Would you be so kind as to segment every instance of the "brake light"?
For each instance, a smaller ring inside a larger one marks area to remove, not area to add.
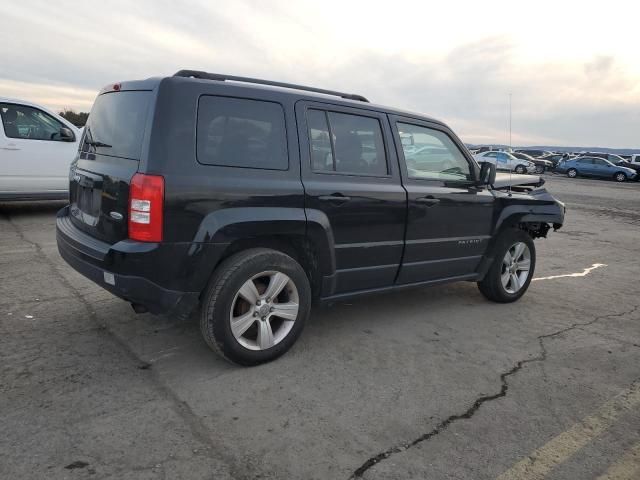
[[[130,239],[147,242],[162,242],[163,229],[164,178],[161,176],[137,173],[132,178],[130,183],[129,202],[128,229],[128,235]]]

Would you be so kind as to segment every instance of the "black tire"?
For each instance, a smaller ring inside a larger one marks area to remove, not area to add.
[[[522,165],[517,165],[514,170],[516,174],[522,174],[526,173],[526,168]]]
[[[535,248],[533,240],[529,234],[520,229],[510,228],[501,233],[494,247],[494,260],[484,278],[478,283],[478,287],[481,293],[489,300],[500,303],[510,303],[518,300],[527,290],[529,286],[535,270],[536,256]],[[528,276],[525,282],[517,292],[513,293],[509,293],[503,285],[501,280],[503,261],[508,250],[517,242],[523,242],[528,246],[530,254],[530,267]]]
[[[275,250],[264,248],[253,248],[234,254],[217,267],[202,298],[200,325],[202,336],[210,348],[229,361],[240,365],[249,366],[272,361],[286,352],[295,342],[299,336],[309,315],[311,303],[311,290],[308,278],[300,264],[288,255]],[[280,272],[288,276],[296,286],[299,302],[298,314],[291,329],[282,340],[271,347],[263,350],[252,350],[242,345],[234,336],[231,329],[231,312],[236,296],[243,284],[254,276],[267,271]]]
[[[623,172],[617,172],[613,177],[616,182],[620,182],[621,183],[626,181],[627,179],[627,177],[625,173]]]
[[[567,176],[570,178],[576,178],[578,175],[578,173],[576,169],[575,168],[571,168],[567,170]]]
[[[545,167],[542,165],[536,165],[535,169],[535,173],[538,174],[543,174],[545,171]]]

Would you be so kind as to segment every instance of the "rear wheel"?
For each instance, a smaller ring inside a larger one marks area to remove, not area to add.
[[[614,176],[614,180],[618,182],[625,182],[627,179],[627,177],[625,173],[621,172],[617,172]]]
[[[534,272],[536,257],[535,247],[532,238],[525,231],[518,229],[508,229],[503,232],[498,240],[494,250],[495,255],[492,265],[482,281],[478,282],[479,291],[488,299],[500,303],[508,303],[516,301],[525,293],[529,286]]]
[[[578,174],[577,170],[573,168],[570,168],[567,172],[567,176],[570,178],[576,178]]]
[[[515,173],[519,174],[523,174],[526,172],[526,168],[522,165],[517,165],[515,168]]]
[[[200,322],[201,332],[207,344],[226,359],[242,365],[254,365],[270,361],[285,353],[295,342],[300,334],[310,311],[311,295],[309,281],[302,267],[291,257],[275,250],[256,248],[237,253],[226,260],[217,268],[204,295]]]
[[[545,170],[544,166],[542,165],[536,165],[535,169],[535,173],[539,174],[543,174]]]

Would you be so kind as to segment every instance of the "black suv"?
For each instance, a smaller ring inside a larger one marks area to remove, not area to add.
[[[357,295],[463,280],[477,282],[483,295],[497,302],[513,302],[524,294],[533,276],[536,256],[533,240],[562,225],[565,207],[542,188],[539,177],[498,175],[490,163],[479,167],[456,135],[443,123],[424,116],[373,105],[362,96],[275,82],[182,70],[172,77],[117,83],[102,90],[93,105],[78,152],[70,170],[70,204],[57,214],[57,241],[60,254],[77,271],[133,305],[136,311],[185,317],[199,308],[201,332],[208,345],[230,360],[247,366],[271,360],[288,350],[300,334],[313,302],[326,303]]]

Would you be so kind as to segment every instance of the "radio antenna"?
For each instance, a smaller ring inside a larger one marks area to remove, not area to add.
[[[512,93],[509,93],[509,154],[512,158]],[[509,168],[510,181],[509,182],[509,195],[511,195],[511,188],[513,171],[514,165]],[[509,158],[509,165],[511,162],[511,158]]]

